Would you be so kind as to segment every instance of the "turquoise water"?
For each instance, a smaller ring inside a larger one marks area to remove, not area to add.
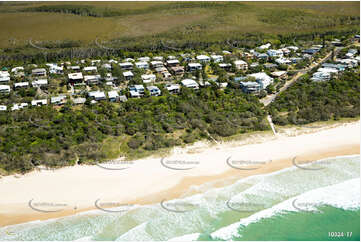
[[[171,201],[168,205],[170,210],[159,204],[144,206],[137,206],[126,212],[120,213],[112,213],[96,210],[62,218],[43,221],[39,221],[0,228],[0,240],[36,240],[40,241],[71,240],[93,240],[132,241],[141,240],[146,241],[178,239],[187,241],[194,240],[342,240],[359,240],[360,236],[359,226],[360,212],[359,208],[360,186],[360,156],[348,156],[334,158],[308,165],[309,168],[322,166],[323,169],[307,170],[294,167],[270,174],[250,177],[242,179],[220,188],[213,188],[211,183],[193,188],[182,198]],[[328,232],[352,232],[352,236],[333,238],[328,236]],[[181,204],[192,204],[192,206],[183,206],[182,213],[173,211],[170,203]],[[195,192],[199,194],[189,195]]]

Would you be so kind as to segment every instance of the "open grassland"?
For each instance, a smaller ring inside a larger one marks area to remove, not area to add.
[[[93,45],[96,38],[104,41],[119,40],[121,44],[130,45],[138,42],[167,41],[184,42],[195,41],[212,42],[223,41],[228,38],[235,38],[243,34],[305,34],[313,32],[339,31],[359,28],[359,2],[220,2],[216,3],[212,2],[1,2],[0,7],[0,48],[26,46],[30,39],[34,41],[60,41],[69,40],[80,41],[81,45]]]

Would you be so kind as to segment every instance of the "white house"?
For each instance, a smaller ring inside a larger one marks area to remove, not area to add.
[[[29,86],[29,82],[20,82],[18,83],[14,83],[14,89],[23,88],[28,88]]]
[[[127,71],[123,72],[123,75],[126,80],[131,80],[134,76],[134,74],[130,71]]]
[[[271,46],[271,44],[269,43],[262,45],[259,47],[257,48],[262,49],[269,49]]]
[[[147,62],[141,61],[143,62],[136,62],[135,64],[137,68],[142,69],[149,69],[149,64]]]
[[[199,63],[189,63],[188,66],[188,70],[191,71],[201,70],[202,69],[202,65]]]
[[[10,92],[10,86],[8,85],[0,85],[0,93],[5,94],[11,93]]]
[[[234,63],[237,69],[240,70],[246,70],[248,69],[248,65],[247,62],[246,62],[242,60],[237,60],[235,61],[234,62]]]
[[[277,50],[271,49],[267,51],[268,56],[273,57],[282,57],[283,55],[283,51],[281,50]]]
[[[280,65],[284,64],[287,65],[292,63],[291,60],[290,60],[286,58],[280,57],[282,58],[277,58],[275,61],[276,63]]]
[[[163,56],[157,56],[152,58],[154,59],[152,60],[157,61],[163,61]]]
[[[185,79],[181,81],[182,85],[188,88],[195,89],[199,89],[199,84],[195,81],[192,79]]]
[[[148,86],[147,88],[150,93],[151,96],[157,96],[161,95],[161,90],[156,86]]]
[[[37,79],[39,80],[32,81],[32,86],[35,87],[40,87],[47,86],[48,84],[48,80],[46,79]]]
[[[132,70],[133,68],[133,63],[129,62],[125,62],[123,63],[119,63],[119,66],[124,70]]]
[[[10,77],[8,76],[1,76],[0,74],[0,83],[8,83],[10,81]]]
[[[142,57],[138,58],[138,61],[141,62],[149,62],[150,61],[150,57],[145,56],[147,57]]]
[[[79,73],[72,73],[68,74],[68,78],[70,83],[78,83],[83,81],[83,75],[80,71]]]
[[[35,76],[46,76],[47,73],[45,68],[36,68],[38,69],[33,69],[32,71],[32,75]]]
[[[170,59],[172,60],[167,60],[167,66],[171,66],[170,67],[174,66],[178,66],[180,64],[179,60],[175,59]]]
[[[215,63],[218,63],[223,61],[223,56],[219,55],[211,55],[211,57]]]
[[[162,61],[152,61],[151,64],[152,67],[155,68],[163,67],[164,66]]]
[[[97,72],[97,67],[95,66],[87,66],[89,67],[84,67],[83,70],[85,72]]]
[[[84,81],[87,82],[88,85],[95,84],[96,84],[100,83],[101,77],[100,75],[85,75],[84,77]]]
[[[111,102],[114,102],[118,101],[119,97],[119,95],[117,91],[113,90],[114,91],[109,91],[108,93],[108,97]]]
[[[88,95],[91,99],[92,98],[97,101],[99,100],[103,100],[106,99],[105,93],[102,91],[92,91],[88,93]]]
[[[131,97],[139,97],[144,95],[145,91],[144,86],[142,85],[133,85],[135,86],[130,86],[129,88]]]
[[[47,99],[42,99],[38,100],[32,100],[31,103],[32,106],[38,106],[47,105],[48,102]]]
[[[20,66],[19,67],[15,67],[11,69],[11,72],[15,74],[15,75],[19,73],[20,72],[24,72],[24,67]]]
[[[265,89],[266,87],[272,83],[273,83],[273,78],[272,78],[265,73],[263,72],[258,72],[260,73],[255,73],[247,75],[247,76],[252,77],[253,77],[257,80],[255,81],[260,84],[261,88],[261,89]]]
[[[17,103],[13,104],[12,108],[11,106],[11,111],[15,111],[18,110],[23,109],[23,108],[28,106],[28,103],[24,103],[16,104]]]
[[[169,93],[174,94],[175,94],[179,93],[180,89],[180,85],[178,84],[168,84],[165,86]]]
[[[152,74],[143,74],[145,75],[141,75],[141,77],[143,81],[143,83],[147,83],[154,82],[156,79],[156,75]]]
[[[195,58],[200,62],[205,63],[210,62],[210,57],[205,55],[199,55]]]
[[[66,96],[64,95],[59,95],[61,96],[51,97],[50,103],[51,101],[51,104],[60,105],[65,103],[66,101]]]

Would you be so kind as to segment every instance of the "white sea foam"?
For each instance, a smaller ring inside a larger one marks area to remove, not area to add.
[[[327,205],[348,210],[356,209],[360,208],[360,177],[342,182],[338,184],[328,186],[319,188],[309,191],[280,203],[268,209],[263,210],[237,222],[226,227],[220,229],[212,233],[212,237],[224,240],[230,240],[238,234],[238,230],[240,226],[246,226],[252,223],[254,223],[262,219],[267,218],[290,211],[311,211],[309,210],[317,211],[317,207],[323,205]]]

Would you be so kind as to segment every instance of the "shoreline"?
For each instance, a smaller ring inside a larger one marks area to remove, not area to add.
[[[201,161],[194,169],[180,171],[165,168],[160,166],[159,158],[147,158],[135,161],[133,168],[119,171],[102,169],[96,166],[86,166],[68,167],[53,171],[30,172],[19,179],[11,176],[0,179],[0,189],[4,195],[0,204],[0,227],[33,221],[62,217],[96,209],[94,202],[98,199],[126,204],[152,204],[181,197],[193,186],[197,186],[210,182],[214,182],[214,187],[225,186],[225,182],[231,183],[236,180],[250,176],[270,173],[293,166],[292,160],[295,156],[304,161],[312,161],[339,156],[360,154],[360,131],[359,121],[322,130],[290,137],[281,136],[264,141],[260,143],[244,144],[242,140],[229,142],[218,145],[206,146],[198,152],[189,152],[185,154],[183,149],[170,155],[169,158],[176,159],[196,160]],[[234,169],[226,165],[226,157],[241,157],[245,160],[266,160],[272,157],[272,162],[262,165],[256,169],[250,170],[244,170]],[[40,202],[53,202],[68,204],[64,209],[58,212],[40,212],[30,209],[29,204],[30,199]]]

